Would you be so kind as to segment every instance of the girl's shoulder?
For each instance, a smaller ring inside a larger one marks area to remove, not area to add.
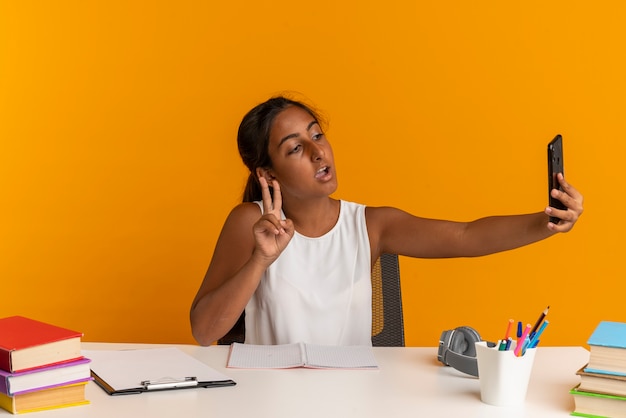
[[[365,209],[366,217],[371,218],[383,218],[392,214],[398,213],[403,211],[397,208],[389,206],[369,206],[365,205]]]
[[[397,208],[389,206],[365,206],[365,217],[370,234],[380,233],[387,228],[399,222],[404,222],[406,219],[407,213]]]
[[[233,208],[228,216],[227,222],[233,221],[236,222],[242,222],[251,221],[252,223],[256,222],[261,215],[261,208],[257,203],[253,202],[244,202],[239,204]]]

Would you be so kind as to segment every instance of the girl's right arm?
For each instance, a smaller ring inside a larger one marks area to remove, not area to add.
[[[259,207],[254,203],[244,203],[234,208],[229,215],[223,227],[215,248],[211,262],[191,307],[190,318],[193,337],[202,345],[209,345],[226,334],[232,327],[240,316],[257,287],[264,271],[278,257],[293,235],[293,224],[288,220],[280,221],[281,203],[279,184],[274,184],[274,199],[272,203],[267,182],[261,181],[263,188],[264,215],[261,216]]]

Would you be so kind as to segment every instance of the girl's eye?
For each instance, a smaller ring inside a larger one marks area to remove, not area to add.
[[[322,133],[316,133],[318,134],[314,134],[312,137],[313,140],[318,140],[323,139],[321,138],[325,135]]]
[[[299,143],[298,145],[297,145],[289,151],[289,154],[292,154],[298,152],[300,150],[301,146]]]

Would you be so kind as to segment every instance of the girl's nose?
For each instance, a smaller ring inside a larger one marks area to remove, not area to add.
[[[317,144],[313,143],[312,145],[311,143],[311,158],[313,161],[317,161],[325,156],[325,153],[323,148]]]

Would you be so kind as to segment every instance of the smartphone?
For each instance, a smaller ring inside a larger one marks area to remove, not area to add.
[[[563,154],[563,141],[561,135],[556,135],[553,140],[548,143],[548,178],[549,200],[549,206],[559,209],[567,209],[560,200],[556,199],[551,196],[551,190],[555,188],[559,190],[562,190],[558,181],[557,176],[558,173],[564,173]],[[550,221],[556,224],[561,219],[554,217],[550,217]]]

